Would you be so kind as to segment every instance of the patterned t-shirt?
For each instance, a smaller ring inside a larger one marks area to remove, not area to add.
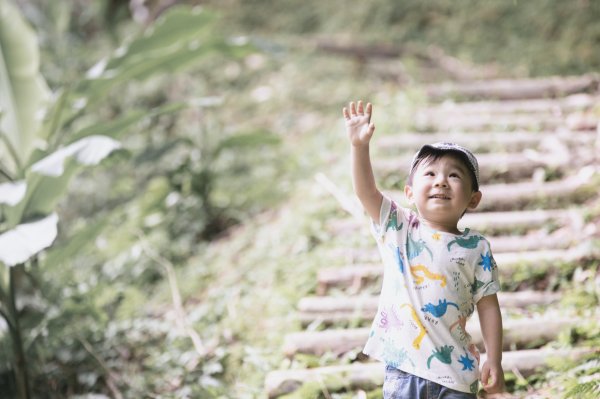
[[[466,228],[461,235],[434,230],[420,221],[413,211],[401,207],[384,196],[380,212],[380,221],[372,225],[384,266],[384,274],[377,314],[373,322],[369,337],[363,352],[372,357],[404,371],[462,392],[477,392],[479,375],[479,353],[465,329],[466,323],[474,311],[476,303],[484,296],[499,292],[498,270],[490,249],[489,242],[481,235]]]

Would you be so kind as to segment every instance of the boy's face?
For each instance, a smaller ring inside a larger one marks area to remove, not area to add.
[[[430,162],[424,161],[419,164],[413,175],[412,186],[405,186],[405,193],[411,204],[415,204],[421,217],[434,224],[438,224],[442,227],[447,226],[456,229],[456,225],[466,209],[472,209],[477,206],[481,198],[481,191],[474,192],[470,174],[466,167],[456,155],[448,154]]]

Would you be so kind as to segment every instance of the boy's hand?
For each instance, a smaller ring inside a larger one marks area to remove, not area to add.
[[[490,394],[500,393],[504,391],[504,374],[500,362],[490,362],[486,360],[482,366],[481,375],[481,380],[483,385],[483,389]]]
[[[349,111],[345,106],[343,109],[343,114],[346,121],[346,130],[351,143],[354,146],[367,146],[374,132],[375,128],[374,124],[370,122],[372,110],[372,105],[368,102],[364,111],[363,107],[363,102],[358,100],[358,105],[357,107],[353,101],[349,105]]]

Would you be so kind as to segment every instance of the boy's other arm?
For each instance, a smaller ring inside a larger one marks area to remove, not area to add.
[[[481,380],[485,391],[489,393],[495,393],[502,392],[504,388],[504,376],[501,364],[502,358],[502,338],[503,334],[502,321],[498,299],[496,294],[492,294],[481,298],[477,303],[477,308],[479,316],[482,334],[486,351],[487,359],[482,368],[481,373]]]
[[[346,123],[346,131],[351,144],[352,181],[355,193],[361,202],[368,215],[376,222],[379,223],[380,210],[383,197],[380,191],[377,189],[370,159],[369,146],[370,140],[374,132],[375,128],[374,124],[370,121],[372,112],[372,106],[369,102],[364,109],[362,101],[358,101],[358,106],[353,101],[349,105],[349,109],[344,108],[343,113]]]

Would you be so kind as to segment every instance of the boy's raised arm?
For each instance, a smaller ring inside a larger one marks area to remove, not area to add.
[[[377,189],[370,160],[369,147],[369,143],[375,129],[374,123],[370,122],[372,110],[372,105],[367,103],[365,111],[362,101],[358,101],[358,106],[353,102],[350,103],[349,108],[343,108],[343,114],[346,121],[346,131],[351,144],[352,181],[355,193],[361,202],[368,215],[376,222],[379,222],[380,209],[383,197],[380,191]]]

